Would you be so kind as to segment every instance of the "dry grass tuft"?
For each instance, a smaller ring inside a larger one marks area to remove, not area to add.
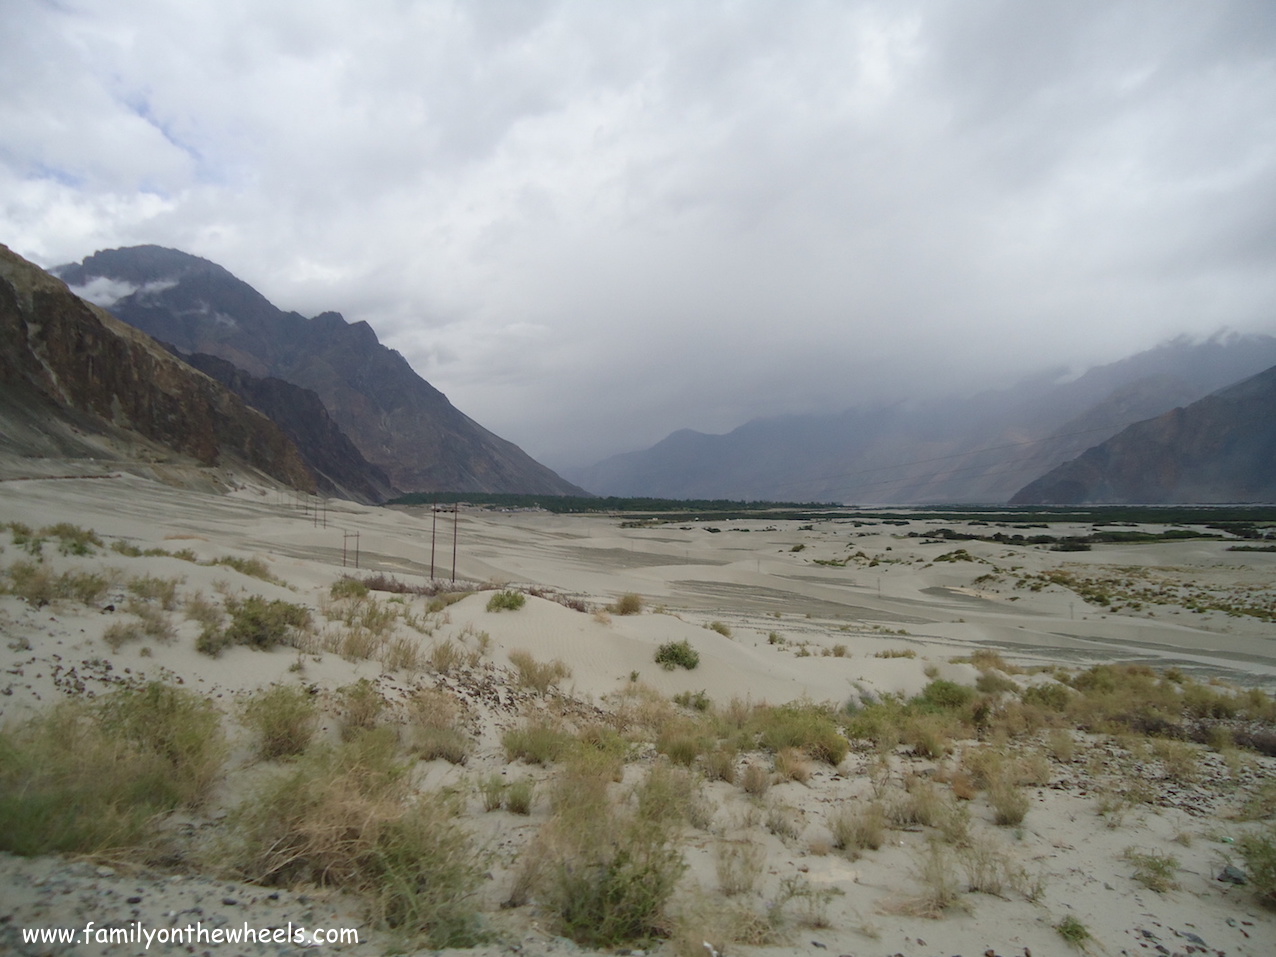
[[[747,840],[720,840],[714,845],[716,874],[721,892],[728,897],[750,893],[755,889],[766,864],[765,850],[759,845]]]
[[[184,690],[154,683],[135,689],[121,690],[95,700],[68,700],[26,723],[0,731],[0,850],[23,855],[62,853],[136,855],[143,857],[156,840],[155,817],[177,807],[202,803],[220,775],[227,751],[218,712],[208,701]]]
[[[255,734],[257,755],[267,760],[298,755],[304,752],[312,740],[318,724],[319,710],[314,698],[306,689],[293,685],[275,685],[257,692],[242,702],[239,709],[241,720]]]
[[[884,808],[877,801],[853,805],[843,804],[838,806],[829,817],[828,825],[833,837],[833,846],[852,859],[857,858],[862,850],[878,850],[884,842],[887,818]]]
[[[515,667],[519,686],[529,688],[543,695],[572,675],[571,669],[559,659],[546,663],[539,662],[527,651],[517,650],[509,653],[509,659]]]
[[[266,781],[231,817],[231,836],[224,852],[231,867],[244,878],[267,885],[332,887],[364,894],[373,922],[410,938],[422,937],[434,947],[474,945],[480,935],[474,897],[484,874],[484,859],[455,818],[453,804],[438,794],[413,795],[408,768],[394,760],[394,740],[386,734],[368,733],[339,747],[310,752],[291,772]]]

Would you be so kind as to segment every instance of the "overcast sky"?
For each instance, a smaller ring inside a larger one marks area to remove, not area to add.
[[[1276,5],[1269,0],[846,2],[791,0],[455,0],[3,0],[0,4],[0,241],[46,267],[116,246],[158,242],[223,264],[283,308],[366,320],[463,411],[554,467],[648,446],[679,427],[724,432],[755,416],[841,407],[913,391],[1000,385],[1035,369],[1109,361],[1180,334],[1276,330]]]

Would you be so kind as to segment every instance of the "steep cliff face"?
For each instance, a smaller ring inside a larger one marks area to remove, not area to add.
[[[401,354],[382,345],[366,322],[350,323],[332,311],[310,319],[277,309],[256,291],[218,265],[175,250],[146,246],[98,252],[81,263],[58,268],[58,275],[88,295],[97,295],[118,317],[187,354],[203,353],[222,358],[258,377],[273,376],[316,392],[332,417],[368,461],[383,469],[395,486],[405,491],[471,491],[585,494],[509,442],[493,434],[454,408],[444,395],[415,373]]]
[[[1011,504],[1276,502],[1276,366],[1266,371],[1188,405],[1135,424],[1024,487],[1012,497]]]
[[[296,446],[315,475],[321,492],[368,503],[379,503],[397,494],[385,473],[369,463],[331,418],[319,398],[314,392],[273,377],[260,378],[253,376],[224,359],[200,353],[181,357],[189,365],[226,386],[249,405],[265,414],[280,427]]]
[[[219,384],[189,368],[148,337],[72,294],[66,285],[0,245],[0,381],[6,406],[21,410],[23,420],[36,432],[41,417],[72,423],[77,429],[132,432],[210,466],[240,461],[298,489],[313,491],[316,482],[292,442],[269,420]]]

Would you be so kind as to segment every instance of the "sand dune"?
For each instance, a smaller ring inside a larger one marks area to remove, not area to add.
[[[318,512],[275,490],[243,485],[231,494],[201,493],[124,473],[113,479],[0,482],[0,522],[40,528],[66,522],[95,531],[105,543],[88,556],[62,555],[51,541],[42,551],[50,568],[108,573],[112,586],[100,602],[38,604],[0,595],[0,717],[12,724],[65,697],[105,693],[124,681],[161,680],[197,690],[219,703],[237,742],[231,766],[258,774],[233,718],[235,700],[273,683],[303,683],[331,705],[339,689],[367,677],[390,702],[406,701],[420,686],[451,689],[467,703],[474,750],[465,766],[423,761],[419,786],[459,788],[466,800],[466,822],[497,853],[482,896],[499,937],[488,953],[554,953],[570,949],[535,905],[500,911],[520,855],[550,811],[542,802],[530,817],[482,812],[475,783],[490,772],[549,783],[556,770],[507,762],[500,735],[530,714],[552,715],[577,725],[617,710],[639,685],[663,697],[702,692],[714,702],[844,702],[918,693],[935,676],[972,685],[981,672],[949,659],[987,648],[1022,666],[1131,661],[1178,667],[1192,675],[1276,688],[1276,654],[1270,621],[1166,603],[1112,611],[1059,586],[1030,587],[1048,569],[1228,594],[1242,587],[1271,598],[1276,582],[1276,554],[1228,552],[1222,541],[1116,546],[1076,554],[979,542],[959,543],[969,560],[941,560],[960,546],[923,537],[935,525],[754,520],[622,528],[619,519],[463,509],[456,517],[456,566],[452,565],[453,515],[332,502]],[[886,846],[854,860],[830,850],[832,810],[871,801],[882,782],[872,750],[855,749],[838,768],[814,764],[809,781],[775,783],[761,805],[722,780],[705,784],[709,820],[685,834],[682,903],[716,888],[714,853],[723,842],[750,841],[764,849],[766,865],[751,899],[761,908],[790,877],[831,891],[821,920],[794,923],[780,946],[730,945],[732,953],[965,954],[1058,954],[1069,948],[1053,927],[1069,914],[1084,922],[1098,953],[1276,954],[1276,926],[1247,889],[1215,880],[1245,827],[1228,816],[1276,767],[1271,759],[1250,755],[1239,771],[1205,750],[1194,782],[1172,782],[1154,759],[1129,759],[1127,743],[1079,735],[1075,760],[1053,763],[1045,780],[1027,788],[1031,807],[1019,828],[996,828],[984,796],[964,803],[974,833],[1040,885],[1031,892],[969,893],[940,921],[907,915],[917,865],[927,852],[926,827],[891,829]],[[44,951],[16,943],[15,928],[135,919],[153,921],[198,904],[208,917],[276,921],[310,907],[311,919],[360,921],[357,903],[317,889],[306,902],[241,883],[219,893],[217,879],[0,856],[0,905],[15,952],[133,953],[125,946]],[[129,580],[178,577],[178,596],[263,597],[307,606],[317,623],[311,647],[258,651],[234,646],[215,659],[194,650],[202,625],[174,610],[172,641],[128,641],[113,651],[102,639],[107,627],[125,618]],[[448,641],[476,663],[444,674],[324,651],[343,634],[328,592],[340,575],[379,572],[424,585],[433,565],[436,578],[490,586],[432,614],[426,597],[379,595],[381,604],[407,616],[394,631],[423,656]],[[520,650],[571,669],[554,696],[517,689],[508,655]],[[1175,856],[1178,889],[1158,894],[1131,879],[1128,846]],[[901,748],[885,780],[894,794],[913,776],[931,777],[946,763],[912,758]],[[1156,799],[1126,805],[1119,821],[1096,812],[1104,797],[1136,788],[1133,766]],[[700,654],[698,668],[665,670],[652,660],[659,645],[681,640]],[[517,611],[488,611],[491,585],[538,591]],[[622,795],[657,758],[648,746],[614,788]],[[642,596],[643,612],[628,616],[601,611],[627,592]],[[227,785],[212,804],[214,820],[239,797],[240,785]],[[0,533],[5,568],[32,557]],[[213,561],[263,562],[273,582]],[[339,708],[332,704],[321,733],[335,739]],[[373,953],[388,940],[364,929],[373,942],[344,950]],[[124,554],[130,550],[190,551],[185,556]],[[599,613],[575,611],[552,596],[572,598]],[[791,822],[777,831],[764,821],[772,811]]]

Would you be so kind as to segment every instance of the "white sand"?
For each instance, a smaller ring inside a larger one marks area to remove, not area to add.
[[[905,535],[954,523],[871,524],[746,520],[622,529],[618,518],[465,511],[458,516],[458,579],[545,588],[601,606],[630,591],[644,598],[642,615],[598,617],[534,596],[518,612],[488,612],[486,592],[464,599],[433,620],[433,637],[399,628],[425,648],[447,639],[470,651],[487,632],[486,661],[502,668],[517,649],[571,666],[564,686],[579,714],[614,707],[634,675],[664,695],[703,691],[714,701],[832,701],[922,689],[931,674],[971,683],[977,672],[948,659],[989,647],[1022,664],[1140,660],[1271,688],[1276,681],[1272,625],[1251,619],[1158,606],[1112,614],[1055,585],[1035,592],[1014,582],[1050,568],[1097,574],[1128,566],[1154,570],[1153,575],[1217,590],[1243,585],[1273,595],[1276,555],[1228,552],[1216,542],[1099,547],[1083,554],[977,542],[933,542]],[[1276,954],[1276,925],[1246,889],[1215,881],[1239,828],[1226,816],[1240,798],[1216,755],[1203,757],[1208,776],[1196,786],[1171,786],[1151,764],[1146,777],[1162,803],[1138,806],[1112,828],[1096,812],[1097,759],[1055,766],[1052,784],[1032,789],[1033,805],[1021,829],[995,828],[983,797],[969,803],[974,825],[1045,887],[1034,903],[1015,892],[965,895],[965,908],[937,921],[891,914],[891,905],[917,892],[909,871],[925,837],[918,831],[890,831],[890,845],[856,860],[818,852],[832,807],[870,794],[870,755],[853,753],[839,769],[819,768],[808,783],[773,786],[767,801],[789,806],[798,834],[786,840],[768,832],[740,788],[716,782],[707,789],[716,805],[711,827],[688,832],[685,896],[695,883],[715,887],[712,848],[717,840],[745,838],[762,843],[769,855],[758,903],[792,875],[840,892],[827,904],[828,927],[798,929],[777,953],[825,949],[832,954],[1059,954],[1069,950],[1052,926],[1071,913],[1091,929],[1094,952]],[[55,568],[117,568],[113,600],[122,608],[127,577],[182,576],[181,593],[261,594],[321,609],[332,581],[352,568],[357,531],[360,572],[380,571],[420,583],[430,572],[432,523],[428,510],[377,509],[335,502],[317,517],[280,492],[247,486],[227,496],[184,490],[125,473],[114,479],[0,482],[0,520],[38,527],[66,521],[142,548],[191,549],[203,562],[227,556],[263,559],[280,586],[232,570],[164,557],[131,558],[106,550],[78,559],[43,550]],[[437,681],[432,674],[385,674],[377,661],[233,648],[214,660],[193,650],[199,626],[182,618],[173,643],[107,648],[101,633],[122,616],[63,602],[38,609],[4,595],[0,599],[0,718],[14,721],[68,694],[105,692],[122,678],[178,681],[230,706],[235,696],[273,682],[305,680],[325,692],[369,676],[392,698]],[[0,858],[0,909],[11,927],[127,919],[126,886],[142,888],[142,920],[201,904],[208,914],[269,920],[300,904],[238,887],[221,906],[215,882],[62,868],[55,862]],[[546,706],[505,683],[489,693],[453,674],[440,680],[472,701],[480,746],[464,769],[436,761],[422,770],[422,786],[465,785],[492,771],[544,779],[553,771],[506,764],[498,736],[527,708]],[[505,895],[513,858],[548,812],[542,805],[530,819],[482,811],[472,796],[473,825],[499,851],[485,898],[493,909]],[[1181,888],[1159,896],[1135,882],[1121,852],[1131,846],[1177,857]],[[529,954],[564,949],[530,907],[492,917]],[[659,644],[685,639],[701,654],[698,669],[666,671],[652,661]],[[452,515],[439,515],[433,558],[436,577],[452,577]],[[352,919],[351,903],[318,893],[327,917]],[[899,757],[893,781],[933,765]],[[28,558],[0,532],[3,565]],[[1255,758],[1247,782],[1272,773],[1273,761]],[[38,879],[71,889],[55,898],[32,889]],[[933,562],[961,547],[977,561]],[[128,948],[77,948],[67,953],[132,953]],[[843,567],[816,564],[863,554]],[[425,600],[411,597],[409,607],[423,617]],[[874,656],[909,649],[915,658]]]

